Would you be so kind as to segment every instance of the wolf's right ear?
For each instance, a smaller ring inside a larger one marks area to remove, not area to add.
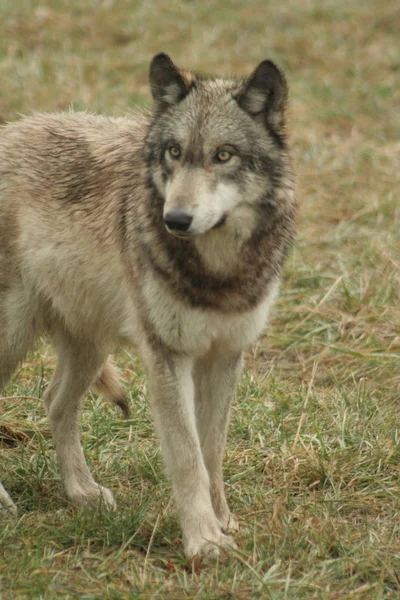
[[[236,100],[241,107],[254,117],[261,117],[274,126],[279,126],[282,124],[287,101],[288,92],[286,80],[281,70],[270,60],[263,60],[258,66],[241,89],[236,96]]]
[[[156,103],[162,108],[173,105],[178,103],[186,96],[190,89],[188,83],[166,53],[161,53],[154,56],[151,63],[149,76],[152,95]]]

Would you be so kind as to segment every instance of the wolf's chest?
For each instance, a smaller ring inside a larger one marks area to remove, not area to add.
[[[256,340],[266,323],[269,311],[278,291],[278,283],[270,288],[270,292],[253,310],[243,313],[229,313],[219,310],[195,308],[173,295],[161,281],[153,277],[147,276],[143,286],[143,293],[146,304],[146,311],[156,333],[169,348],[195,356],[200,356],[206,353],[212,348],[219,349],[224,352],[235,352],[240,351]]]

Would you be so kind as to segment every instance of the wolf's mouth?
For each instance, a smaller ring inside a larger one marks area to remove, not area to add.
[[[225,224],[227,217],[227,213],[224,213],[223,215],[217,223],[211,228],[212,230],[217,229],[221,227]]]
[[[173,236],[180,239],[184,239],[186,240],[192,237],[193,237],[194,234],[175,231],[172,230],[167,227],[166,228],[167,232]]]

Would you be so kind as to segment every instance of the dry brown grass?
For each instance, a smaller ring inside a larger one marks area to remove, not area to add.
[[[242,523],[238,554],[226,564],[191,572],[185,564],[151,421],[142,392],[143,380],[139,367],[128,353],[119,354],[133,402],[132,419],[124,424],[113,409],[92,398],[83,420],[85,451],[100,480],[115,490],[121,510],[115,515],[75,511],[63,501],[43,407],[36,399],[4,400],[1,406],[3,424],[16,441],[1,451],[3,478],[20,506],[19,522],[6,521],[0,530],[0,597],[56,598],[184,598],[361,599],[400,598],[399,503],[400,487],[398,402],[400,395],[400,204],[400,102],[398,37],[400,14],[397,0],[337,0],[201,2],[172,0],[168,3],[107,0],[95,3],[62,0],[22,1],[0,5],[1,119],[15,119],[19,113],[77,108],[119,114],[148,102],[147,67],[153,52],[168,51],[178,63],[205,71],[247,74],[264,56],[277,60],[287,73],[291,89],[290,129],[298,172],[301,203],[298,240],[287,265],[282,293],[269,332],[248,356],[248,369],[237,396],[226,459],[226,476],[230,500]],[[51,350],[42,344],[4,394],[40,397],[52,366]]]

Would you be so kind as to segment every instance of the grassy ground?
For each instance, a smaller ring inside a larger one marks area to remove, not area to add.
[[[290,130],[299,177],[301,207],[298,242],[286,266],[284,286],[268,332],[249,356],[232,417],[225,467],[228,497],[241,522],[238,551],[226,564],[190,569],[185,562],[151,418],[143,393],[143,377],[136,359],[125,351],[117,355],[132,401],[132,420],[122,421],[117,410],[95,397],[87,398],[83,419],[83,439],[87,457],[98,479],[115,492],[120,509],[115,515],[96,510],[77,511],[64,500],[41,398],[55,362],[51,350],[44,342],[22,367],[4,393],[0,406],[4,440],[0,455],[2,479],[19,505],[19,520],[4,519],[0,526],[0,598],[94,598],[343,599],[400,598],[400,450],[398,404],[400,396],[400,202],[400,124],[399,49],[400,12],[397,0],[288,0],[284,2],[258,0],[141,2],[122,0],[83,3],[78,0],[18,1],[0,5],[0,119],[7,120],[32,112],[76,108],[119,114],[148,102],[147,67],[153,52],[168,51],[178,63],[201,70],[247,74],[263,57],[272,57],[286,70],[291,88]]]

